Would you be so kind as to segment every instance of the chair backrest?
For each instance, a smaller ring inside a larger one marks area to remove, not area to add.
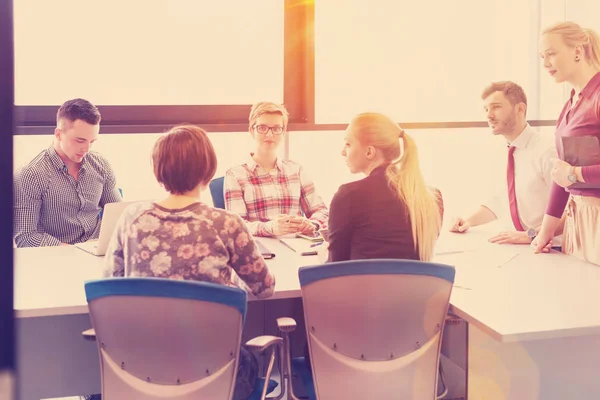
[[[103,399],[175,399],[182,400],[203,398],[230,399],[233,394],[243,323],[246,310],[246,293],[239,289],[203,282],[181,281],[153,278],[112,278],[87,282],[85,288],[92,324],[95,330],[101,365]]]
[[[299,272],[316,397],[323,400],[340,398],[349,399],[386,398],[435,399],[437,391],[437,375],[442,334],[455,274],[454,266],[408,260],[383,259],[346,261],[300,268]],[[339,385],[339,377],[344,377],[344,385]]]
[[[224,192],[224,177],[219,177],[214,179],[209,183],[209,187],[211,194],[213,202],[214,207],[217,208],[225,209]]]

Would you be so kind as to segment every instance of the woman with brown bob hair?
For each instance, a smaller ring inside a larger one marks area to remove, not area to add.
[[[157,181],[170,193],[163,201],[135,203],[126,209],[119,221],[106,256],[107,268],[106,275],[116,277],[149,277],[210,282],[240,288],[259,298],[269,297],[273,294],[275,282],[243,220],[238,216],[228,211],[211,207],[200,201],[200,195],[215,174],[217,162],[214,149],[205,131],[193,125],[181,125],[173,128],[157,140],[152,153],[153,168]],[[252,391],[258,375],[258,364],[255,357],[247,350],[242,348],[235,390],[234,399],[246,399]]]

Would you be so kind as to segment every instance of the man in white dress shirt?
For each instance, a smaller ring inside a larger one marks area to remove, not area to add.
[[[496,186],[499,192],[467,218],[457,218],[450,230],[452,232],[465,233],[472,227],[488,223],[498,218],[510,221],[514,229],[505,232],[501,232],[489,239],[491,242],[503,244],[530,244],[541,227],[552,182],[551,173],[553,167],[552,158],[558,158],[553,137],[544,137],[530,126],[526,121],[527,100],[523,89],[515,83],[506,81],[493,83],[483,91],[482,98],[489,125],[494,135],[502,135],[507,143],[506,156],[506,174]]]

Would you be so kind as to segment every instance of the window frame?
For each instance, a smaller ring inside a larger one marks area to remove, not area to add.
[[[315,1],[293,0],[282,0],[284,4],[284,71],[283,98],[290,115],[289,131],[334,131],[346,129],[346,123],[315,124],[315,36],[314,31]],[[102,115],[101,132],[107,134],[161,133],[178,123],[190,123],[199,125],[211,132],[239,132],[248,130],[248,115],[251,104],[242,105],[132,105],[128,106],[98,105]],[[15,123],[14,135],[40,135],[52,132],[56,123],[55,118],[58,105],[50,106],[14,106]],[[453,121],[449,122],[399,121],[403,127],[409,129],[460,128],[485,127],[488,123],[484,121]],[[555,120],[529,120],[531,126],[555,126]],[[538,116],[534,110],[539,109],[539,98],[532,102],[532,114]],[[286,139],[286,149],[289,143]],[[539,85],[535,90],[539,92]],[[534,93],[534,97],[540,93]]]

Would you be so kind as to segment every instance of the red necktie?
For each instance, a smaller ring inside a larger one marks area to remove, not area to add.
[[[509,146],[508,156],[507,171],[507,177],[508,191],[509,203],[511,218],[515,227],[517,231],[525,231],[519,219],[517,208],[517,203],[515,191],[514,166],[514,159],[513,154],[516,148],[513,146]]]

